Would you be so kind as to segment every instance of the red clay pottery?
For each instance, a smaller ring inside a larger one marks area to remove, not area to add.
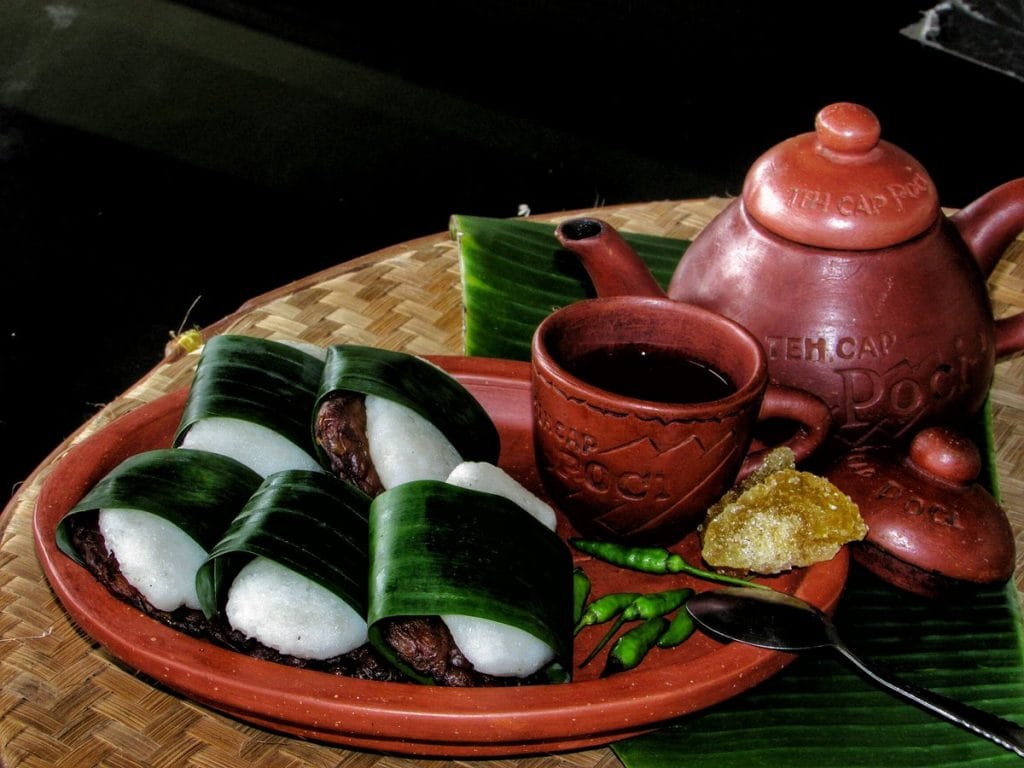
[[[757,421],[775,418],[803,424],[787,441],[798,459],[806,458],[825,442],[831,424],[827,406],[814,396],[799,390],[769,385],[764,352],[757,340],[737,323],[709,310],[661,298],[617,297],[580,301],[552,313],[538,326],[532,341],[532,376],[537,466],[548,493],[582,535],[641,544],[670,545],[697,527],[707,508],[737,479],[759,463],[760,452],[748,453]]]
[[[1013,574],[1015,563],[1015,540],[1010,524],[1000,504],[976,481],[982,462],[976,445],[962,434],[944,427],[931,427],[917,433],[906,452],[881,447],[855,449],[840,459],[826,472],[830,480],[857,502],[869,530],[866,538],[852,547],[853,559],[883,579],[907,591],[933,598],[948,598],[965,595],[978,587],[1004,583]]]
[[[855,104],[837,102],[818,112],[815,131],[788,139],[763,154],[750,169],[741,194],[696,236],[672,277],[667,296],[719,312],[749,328],[766,349],[771,381],[812,391],[831,407],[838,443],[843,449],[862,444],[902,442],[928,423],[946,423],[977,413],[989,389],[996,359],[1024,350],[1024,314],[995,321],[985,280],[1009,244],[1024,227],[1024,178],[1005,183],[948,218],[942,213],[933,183],[925,170],[904,151],[880,139],[880,125],[872,111]],[[580,256],[600,295],[663,295],[643,264],[607,224],[593,218],[564,221],[556,233],[564,246]]]

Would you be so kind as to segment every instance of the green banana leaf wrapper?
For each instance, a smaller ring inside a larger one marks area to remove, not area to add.
[[[723,704],[679,719],[651,733],[613,744],[612,749],[626,768],[678,768],[684,764],[719,768],[876,768],[1020,765],[1020,758],[997,745],[889,695],[859,676],[836,656],[824,651],[804,654],[775,677]],[[855,565],[834,619],[844,640],[866,659],[886,666],[899,677],[1024,725],[1024,654],[1019,597],[1014,583],[988,589],[963,602],[930,601],[896,590]],[[451,236],[458,241],[465,313],[465,353],[529,359],[529,345],[535,325],[555,308],[594,294],[585,273],[554,239],[553,225],[514,219],[494,219],[456,215],[451,220]],[[663,286],[689,242],[669,238],[639,238],[623,233]],[[987,457],[988,487],[998,499],[998,479],[994,473],[990,412],[987,407],[974,437]]]

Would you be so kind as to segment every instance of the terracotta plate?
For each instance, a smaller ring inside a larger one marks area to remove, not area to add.
[[[71,449],[54,468],[41,491],[34,520],[37,551],[53,589],[80,627],[123,663],[191,699],[239,719],[280,732],[358,748],[420,756],[506,756],[590,748],[654,729],[672,718],[716,704],[751,687],[782,669],[794,657],[736,644],[721,644],[698,633],[674,650],[654,650],[637,669],[600,679],[604,654],[576,673],[574,683],[517,688],[459,689],[361,681],[257,660],[178,633],[112,597],[90,574],[58,551],[53,530],[62,515],[102,476],[130,454],[169,445],[187,394],[183,390],[136,409]],[[536,491],[539,487],[533,460],[528,365],[524,363],[452,356],[433,358],[462,381],[491,414],[502,436],[501,466]],[[770,580],[775,588],[797,594],[831,613],[845,584],[849,562],[845,549],[832,561]],[[638,575],[578,556],[594,583],[592,596],[620,590],[652,591],[686,584],[701,590],[715,586],[683,577]],[[605,631],[594,626],[576,637],[577,665]],[[695,535],[678,547],[692,563],[698,561]],[[571,534],[563,520],[561,534]]]

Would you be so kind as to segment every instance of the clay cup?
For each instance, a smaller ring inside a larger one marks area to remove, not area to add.
[[[756,424],[767,419],[796,422],[797,429],[783,431],[799,462],[814,453],[827,439],[832,417],[824,401],[799,389],[770,385],[764,348],[743,326],[723,316],[697,306],[661,298],[620,296],[585,300],[555,311],[539,324],[532,339],[531,370],[536,460],[546,490],[581,536],[633,544],[670,546],[695,529],[708,509],[731,485],[754,469],[770,445],[751,450]],[[716,373],[727,381],[713,383]]]

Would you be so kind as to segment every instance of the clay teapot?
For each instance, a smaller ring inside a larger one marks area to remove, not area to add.
[[[812,391],[829,405],[834,418],[834,439],[841,447],[901,443],[926,424],[956,422],[979,412],[990,386],[996,359],[1024,350],[1024,313],[995,321],[985,279],[1024,225],[1024,178],[1004,183],[949,217],[942,212],[932,179],[909,154],[880,138],[880,122],[867,107],[837,102],[818,112],[814,132],[798,135],[766,151],[749,170],[742,192],[695,237],[670,280],[668,297],[714,310],[746,326],[764,344],[772,382]],[[618,234],[600,219],[576,218],[561,223],[555,232],[562,245],[579,256],[599,295],[664,295],[647,268]]]

